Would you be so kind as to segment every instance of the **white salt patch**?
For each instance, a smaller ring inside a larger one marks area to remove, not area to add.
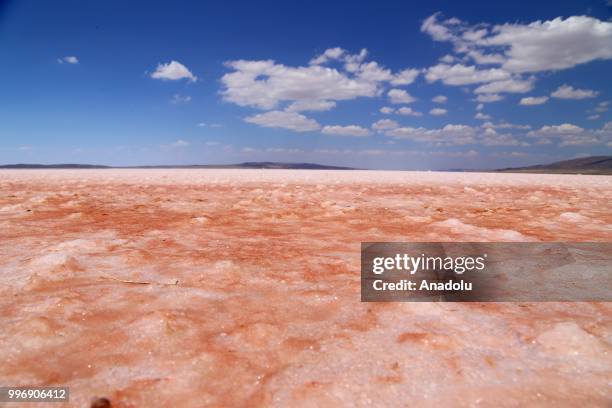
[[[412,216],[408,215],[403,217],[406,221],[409,221],[418,223],[422,223],[431,222],[431,220],[432,220],[430,216]]]
[[[452,233],[466,237],[466,238],[479,240],[483,239],[497,241],[495,240],[506,241],[533,241],[533,238],[526,236],[515,230],[501,229],[496,229],[480,227],[464,223],[457,219],[451,218],[446,220],[433,223],[431,225],[435,227],[439,227],[451,230]]]
[[[577,223],[592,223],[593,220],[590,218],[574,212],[566,212],[559,215],[559,219],[566,221]]]
[[[1,207],[0,208],[0,212],[7,212],[16,211],[21,209],[24,207],[20,204],[17,204],[13,205],[9,205]]]
[[[544,332],[537,337],[537,342],[541,345],[560,357],[573,356],[587,356],[604,358],[608,354],[607,360],[610,360],[609,348],[597,338],[584,330],[574,322],[563,322],[557,324],[551,329]]]
[[[35,258],[28,264],[33,267],[42,269],[45,268],[49,268],[49,269],[66,264],[70,257],[67,253],[59,253],[56,252],[48,254]]]

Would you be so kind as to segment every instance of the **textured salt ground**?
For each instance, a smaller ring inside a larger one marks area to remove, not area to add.
[[[359,302],[359,246],[361,241],[604,241],[612,240],[612,177],[454,173],[198,170],[0,171],[0,372],[0,385],[65,385],[71,387],[71,406],[85,407],[94,396],[107,396],[115,407],[170,406],[335,406],[339,405],[476,406],[610,406],[612,402],[612,306],[607,303],[545,303],[451,304],[417,303],[365,304]],[[107,278],[152,282],[147,285],[125,283]]]

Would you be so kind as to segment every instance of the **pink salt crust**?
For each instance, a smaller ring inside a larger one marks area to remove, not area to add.
[[[612,241],[612,177],[520,174],[249,170],[25,170],[0,173],[0,385],[69,386],[71,395],[69,406],[86,407],[94,397],[108,397],[113,407],[314,406],[612,406],[612,305],[608,303],[360,303],[360,241]]]

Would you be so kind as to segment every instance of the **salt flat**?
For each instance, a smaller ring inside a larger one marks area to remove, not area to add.
[[[608,303],[360,303],[359,283],[360,241],[612,241],[612,176],[356,171],[212,170],[155,170],[34,170],[0,171],[0,351],[0,385],[68,385],[71,389],[71,406],[86,406],[95,395],[109,398],[115,407],[156,406],[331,406],[346,405],[475,406],[610,406],[612,402],[612,306]]]

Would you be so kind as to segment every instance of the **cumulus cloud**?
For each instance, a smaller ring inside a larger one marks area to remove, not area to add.
[[[450,65],[446,64],[439,64],[426,69],[425,79],[431,83],[436,81],[440,81],[447,85],[466,85],[505,80],[510,78],[511,74],[504,70],[496,68],[478,70],[476,66],[468,66],[461,64]]]
[[[393,76],[390,81],[391,84],[396,86],[407,85],[413,83],[420,73],[420,71],[416,69],[406,69],[401,71]]]
[[[559,125],[542,126],[539,130],[532,131],[527,134],[530,136],[554,136],[572,134],[576,134],[583,133],[584,129],[578,126],[567,123]]]
[[[225,64],[231,71],[221,77],[223,88],[221,92],[225,101],[242,106],[247,106],[266,110],[277,109],[283,104],[289,104],[286,110],[294,112],[310,110],[325,110],[332,109],[337,101],[351,100],[361,97],[375,97],[383,93],[385,84],[398,85],[406,85],[412,83],[419,74],[417,69],[406,69],[395,73],[374,61],[365,61],[368,51],[364,49],[357,54],[351,54],[339,47],[326,49],[321,55],[311,59],[309,66],[287,66],[271,60],[240,60],[230,61]],[[338,64],[334,67],[325,65],[334,61]]]
[[[474,117],[476,118],[474,119],[485,120],[490,120],[491,118],[491,116],[487,114],[485,114],[481,112],[477,112],[477,113]]]
[[[65,63],[72,64],[78,64],[79,62],[78,58],[75,56],[65,56],[60,58],[59,59],[58,57],[57,62],[61,64]]]
[[[256,124],[260,126],[274,128],[282,128],[292,130],[298,132],[302,132],[315,131],[321,128],[318,122],[301,114],[295,112],[277,111],[270,111],[267,112],[247,117],[244,119],[246,122]]]
[[[355,136],[360,137],[369,136],[371,133],[369,129],[364,128],[360,126],[355,125],[341,126],[336,125],[332,126],[323,126],[322,133],[330,135],[349,136]]]
[[[407,116],[412,116],[419,117],[423,115],[421,112],[415,111],[411,108],[409,107],[402,107],[398,109],[397,109],[396,113],[400,115]]]
[[[390,114],[394,113],[394,109],[390,107],[385,107],[387,106],[380,108],[380,110],[379,111],[384,114]]]
[[[482,24],[470,25],[455,18],[443,19],[439,12],[425,19],[420,29],[429,35],[436,41],[451,42],[456,53],[471,59],[478,64],[495,64],[512,73],[522,73],[548,71],[565,69],[596,60],[612,59],[612,23],[587,16],[572,16],[565,19],[560,17],[545,21],[537,21],[527,24],[514,23],[490,26]]]
[[[320,100],[301,100],[291,103],[286,109],[286,111],[291,112],[314,111],[326,111],[332,109],[336,106],[336,102],[332,101]]]
[[[482,103],[487,103],[500,101],[504,99],[504,97],[498,94],[480,94],[476,96],[476,101]]]
[[[391,102],[395,104],[408,104],[416,101],[416,98],[410,95],[407,91],[399,89],[390,89],[387,94]]]
[[[354,79],[335,69],[317,65],[313,65],[305,67],[289,67],[270,60],[262,61],[251,61],[239,60],[228,62],[226,65],[235,71],[223,75],[221,80],[225,88],[222,93],[225,100],[241,106],[249,106],[264,109],[272,109],[277,107],[280,102],[313,101],[334,101],[354,99],[360,97],[374,97],[380,92],[377,82]]]
[[[389,119],[382,119],[372,124],[372,129],[373,129],[377,131],[387,130],[397,128],[399,127],[399,125],[396,121]]]
[[[481,94],[485,93],[487,94],[510,93],[524,93],[528,92],[532,90],[534,86],[534,80],[533,78],[525,80],[523,79],[512,78],[507,80],[497,81],[493,82],[479,86],[473,91],[477,94]]]
[[[545,103],[548,101],[549,97],[545,96],[542,96],[538,97],[525,97],[520,100],[519,104],[522,105],[529,106],[536,105],[540,105]]]
[[[581,99],[594,98],[598,96],[599,92],[593,90],[587,89],[580,89],[564,84],[559,87],[558,89],[551,93],[551,97],[562,99]]]
[[[416,142],[427,143],[439,146],[471,144],[476,142],[477,129],[466,125],[448,124],[443,127],[438,129],[429,129],[421,127],[417,128],[409,127],[400,127],[385,131],[385,135],[399,139],[408,139]]]
[[[577,65],[600,59],[604,60],[612,58],[612,23],[585,16],[573,16],[566,19],[560,17],[547,21],[537,21],[527,25],[517,24],[506,24],[492,28],[493,35],[489,38],[482,40],[485,46],[502,46],[507,47],[505,52],[506,60],[502,67],[512,72],[534,72],[556,70],[571,68]]]
[[[444,115],[448,112],[447,111],[446,109],[438,108],[434,108],[429,111],[429,112],[431,115],[438,116]]]
[[[397,139],[408,139],[415,142],[424,143],[436,146],[479,145],[486,146],[529,146],[527,142],[518,138],[518,136],[510,133],[498,133],[492,126],[484,127],[475,127],[459,124],[448,124],[440,128],[429,129],[422,127],[417,128],[409,127],[397,127],[383,131],[384,135]]]
[[[546,21],[537,21],[527,24],[520,23],[493,25],[483,23],[471,25],[456,18],[445,19],[439,12],[422,21],[421,31],[429,35],[433,40],[452,44],[454,55],[445,56],[439,63],[425,70],[425,79],[429,82],[440,81],[447,85],[462,86],[479,84],[474,92],[480,96],[476,99],[480,102],[492,102],[501,99],[500,93],[526,93],[534,88],[535,76],[526,77],[525,74],[566,69],[592,61],[612,59],[612,22],[585,16],[572,16],[565,19],[560,17]],[[576,98],[568,96],[567,99],[589,98],[573,92]]]
[[[491,122],[486,122],[481,125],[483,128],[504,129],[510,129],[527,130],[531,129],[531,126],[529,125],[515,124],[506,122],[502,122],[495,124]]]
[[[317,65],[324,64],[331,60],[337,60],[341,58],[344,54],[345,50],[339,47],[325,49],[324,53],[312,59],[310,62],[311,65]]]
[[[432,98],[432,101],[436,103],[443,104],[447,102],[448,101],[448,97],[443,95],[439,95]]]
[[[176,80],[187,79],[192,82],[197,81],[197,77],[185,66],[179,62],[173,60],[168,63],[162,63],[158,64],[156,70],[150,74],[151,78],[155,79],[166,80]]]
[[[560,146],[592,145],[593,144],[604,144],[609,145],[612,141],[612,122],[608,122],[600,129],[596,129],[588,130],[576,125],[568,123],[564,123],[559,125],[548,125],[536,130],[528,132],[527,136],[535,138],[542,138],[545,140],[556,139],[560,142]]]

